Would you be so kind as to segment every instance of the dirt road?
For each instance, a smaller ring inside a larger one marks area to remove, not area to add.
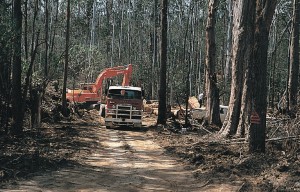
[[[194,178],[190,169],[178,159],[166,155],[161,147],[153,141],[153,136],[149,130],[145,127],[140,130],[122,129],[107,129],[104,127],[98,127],[94,126],[93,137],[79,138],[77,139],[93,142],[95,147],[92,154],[76,157],[78,164],[65,167],[56,171],[47,171],[42,173],[38,172],[27,179],[18,180],[13,183],[6,186],[1,190],[6,191],[114,191],[118,192],[122,191],[126,192],[131,191],[190,191],[233,191],[238,190],[236,186],[219,185],[215,186],[208,181],[202,183]]]

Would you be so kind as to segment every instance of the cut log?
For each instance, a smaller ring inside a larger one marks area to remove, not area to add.
[[[200,105],[196,97],[190,97],[188,101],[188,107],[191,109],[196,109],[200,108]]]
[[[154,108],[156,109],[153,109],[153,115],[154,113],[157,117],[158,115],[158,108]]]

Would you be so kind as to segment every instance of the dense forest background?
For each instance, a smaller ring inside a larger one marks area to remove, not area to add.
[[[67,88],[78,87],[78,83],[94,82],[100,71],[108,67],[130,64],[134,64],[133,83],[142,78],[146,99],[158,99],[161,61],[161,10],[161,1],[129,0],[74,0],[70,1],[52,0],[5,0],[0,2],[0,90],[0,109],[1,131],[8,133],[11,126],[11,132],[17,132],[22,124],[18,123],[18,119],[23,119],[24,114],[38,95],[42,96],[49,81],[56,81],[61,87],[67,70]],[[168,105],[178,102],[184,103],[187,96],[196,96],[200,93],[206,92],[207,58],[207,36],[210,5],[215,5],[214,36],[215,48],[214,52],[215,66],[214,72],[216,85],[219,90],[220,104],[229,105],[232,82],[232,65],[234,38],[238,37],[235,33],[234,27],[240,21],[232,16],[240,14],[234,12],[239,5],[231,0],[221,0],[214,4],[210,1],[168,0],[167,37],[166,96]],[[294,75],[297,80],[293,80],[297,92],[299,61],[299,38],[293,41],[299,32],[299,4],[296,0],[280,0],[275,2],[269,25],[267,42],[267,71],[266,75],[267,107],[273,110],[278,109],[284,110],[289,109],[289,83]],[[272,3],[268,1],[263,1],[262,9]],[[291,55],[298,55],[291,63]],[[242,63],[247,61],[238,61]]]

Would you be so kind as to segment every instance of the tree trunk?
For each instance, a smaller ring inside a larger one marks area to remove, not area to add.
[[[11,132],[14,135],[18,135],[22,134],[23,128],[22,129],[23,119],[22,111],[23,107],[22,99],[21,82],[22,67],[21,62],[21,53],[22,31],[22,14],[21,5],[22,1],[20,0],[16,0],[14,1],[13,10],[13,29],[14,33],[13,44],[13,59],[12,64],[13,62],[12,73],[12,115],[13,121],[12,125]]]
[[[123,30],[124,14],[124,7],[125,5],[124,0],[122,0],[121,11],[120,29],[119,36],[119,42],[118,49],[119,47],[118,54],[118,58],[119,62],[122,61],[122,54],[121,56],[122,52],[123,48],[122,49],[123,43]]]
[[[294,0],[293,7],[292,31],[292,36],[290,48],[290,72],[289,70],[290,75],[288,88],[289,96],[288,101],[289,99],[289,107],[288,105],[289,110],[293,116],[295,116],[297,104],[298,90],[298,86],[299,66],[299,29],[300,9],[300,5],[299,0]]]
[[[55,38],[57,31],[56,33],[57,29],[54,27],[52,28],[54,28],[52,32],[51,42],[49,43],[50,45],[49,44],[50,50],[49,55],[53,55],[53,53],[55,42]],[[52,25],[55,26],[58,22],[59,6],[59,1],[56,1],[55,10],[55,12],[54,21]],[[53,8],[54,10],[54,2],[52,6]],[[50,60],[49,62],[51,62]]]
[[[45,52],[44,69],[44,78],[47,79],[48,79],[48,66],[49,50],[49,13],[48,4],[48,0],[45,0]]]
[[[10,101],[11,92],[8,90],[11,90],[11,45],[10,36],[4,36],[0,32],[0,43],[1,47],[0,52],[0,109],[0,131],[4,130],[6,135],[7,133],[8,135],[8,125],[9,119],[11,114],[10,113],[9,115],[11,99]],[[8,31],[10,27],[6,25],[6,23],[10,23],[8,16],[7,18],[1,17],[0,28],[4,31]],[[4,12],[0,13],[4,15],[9,15],[8,5],[5,1],[1,1],[0,4],[0,10]]]
[[[158,115],[157,124],[165,124],[166,122],[167,113],[166,115],[167,110],[166,105],[166,78],[167,58],[167,34],[168,24],[167,20],[168,10],[168,0],[162,0],[161,9],[161,57],[160,80],[159,99],[159,104]]]
[[[40,128],[41,124],[41,112],[42,96],[41,87],[38,86],[34,88],[31,93],[31,122],[32,128]]]
[[[131,18],[131,13],[129,12],[127,12],[128,23],[127,30],[127,46],[126,44],[127,50],[127,63],[132,63],[131,56],[131,48],[132,50],[131,43],[131,30],[132,28],[131,21],[132,23]],[[128,8],[130,8],[131,1],[129,1],[128,4]]]
[[[206,28],[206,87],[207,99],[206,108],[207,110],[206,119],[209,124],[220,126],[221,124],[219,108],[219,90],[217,84],[217,80],[215,71],[216,63],[216,55],[215,32],[216,14],[217,10],[218,0],[211,0],[209,1],[208,12],[208,16]]]
[[[249,62],[245,62],[245,66],[246,68],[244,77],[244,81],[242,93],[241,102],[241,108],[240,113],[239,122],[236,133],[236,136],[241,138],[249,135],[249,130],[248,128],[250,124],[249,123],[251,102],[250,99],[250,95],[251,85],[249,76],[251,71],[251,57],[250,55],[246,56],[249,58]],[[251,39],[252,44],[253,43],[253,39]],[[249,51],[249,53],[253,53],[251,52]],[[250,42],[249,40],[248,44]]]
[[[252,77],[253,81],[252,90],[252,96],[251,100],[252,104],[249,133],[249,152],[265,152],[266,122],[267,100],[267,62],[268,42],[269,44],[268,38],[270,26],[277,2],[276,0],[256,0],[256,11],[255,32],[254,37],[253,60]]]
[[[115,22],[116,24],[115,19],[115,13],[113,13],[112,25],[112,29],[111,42],[111,56],[110,67],[113,67],[114,65],[114,51],[115,47],[114,49],[115,34]]]
[[[108,29],[108,34],[106,35],[111,36],[112,36],[112,21],[113,23],[112,14],[113,4],[113,0],[107,0],[106,3],[106,15],[107,19],[106,26],[107,24],[106,28]],[[111,56],[109,54],[110,50],[110,46],[112,46],[108,40],[106,40],[106,51],[107,63],[111,62],[110,61],[109,57]]]
[[[156,26],[157,20],[157,12],[158,0],[154,0],[153,17],[153,31],[152,48],[152,64],[151,71],[152,77],[155,76],[156,72],[156,68],[155,65],[157,62],[157,24]],[[151,84],[151,99],[154,99],[156,95],[155,93],[156,93],[155,85],[155,81],[156,80],[152,79]]]
[[[28,52],[29,54],[28,41],[28,0],[25,0],[24,5],[25,6],[24,11],[24,46],[25,58],[27,62],[29,58],[29,56]]]
[[[232,0],[227,0],[227,7],[228,15],[227,32],[227,36],[226,43],[227,41],[226,50],[226,61],[224,73],[225,85],[226,86],[228,81],[231,64],[232,52],[231,53],[232,47],[232,35],[233,21]]]
[[[253,42],[253,33],[254,19],[255,5],[253,0],[243,0],[241,1],[235,1],[233,9],[233,20],[234,24],[233,29],[233,34],[232,59],[232,68],[231,91],[230,96],[229,107],[226,119],[220,132],[223,136],[227,136],[236,134],[238,127],[241,110],[243,86],[243,78],[246,77],[244,68],[247,68],[250,64],[251,53]],[[247,93],[245,92],[243,97],[246,99]],[[247,114],[247,111],[242,111],[242,114]],[[242,106],[243,110],[246,110],[245,106]],[[245,91],[249,90],[246,88],[244,88],[244,92]]]
[[[188,35],[188,33],[190,26],[189,24],[191,12],[193,7],[193,5],[190,5],[188,14],[187,19],[185,30],[185,34],[183,44],[183,64],[184,62],[187,66],[187,75],[185,79],[183,75],[183,79],[184,78],[186,83],[185,92],[185,126],[189,126],[188,117],[188,103],[189,97],[191,93],[191,91],[189,87],[189,85],[191,81],[191,68],[189,55],[186,53],[189,52],[186,47],[187,47]]]
[[[65,116],[68,115],[67,112],[67,103],[66,98],[67,80],[68,69],[69,45],[69,41],[70,35],[69,37],[70,29],[70,0],[68,0],[67,3],[67,19],[66,24],[67,22],[66,31],[66,37],[65,52],[65,56],[64,71],[63,84],[62,101],[62,111]]]

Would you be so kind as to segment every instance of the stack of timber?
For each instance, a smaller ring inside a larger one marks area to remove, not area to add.
[[[158,101],[152,100],[147,100],[149,101],[144,100],[144,113],[151,114],[158,114]]]
[[[150,100],[148,101],[144,101],[144,113],[149,115],[153,114],[157,116],[158,116],[158,106],[159,104],[157,100]],[[183,108],[175,107],[171,107],[170,104],[167,108],[167,116],[170,117],[174,117],[178,119],[183,119],[185,115],[185,109]]]
[[[157,100],[150,100],[148,101],[144,101],[144,113],[158,115],[158,106],[159,104]],[[167,109],[168,107],[167,113],[168,111],[168,116],[172,116],[177,118],[178,119],[184,119],[186,110],[182,107],[174,107],[168,106]],[[196,97],[190,97],[188,101],[188,112],[195,110],[197,110],[197,112],[200,108],[200,105]],[[199,116],[199,119],[203,117],[203,113],[195,116]],[[206,111],[203,108],[202,110],[205,116]],[[195,119],[197,119],[196,117]]]

